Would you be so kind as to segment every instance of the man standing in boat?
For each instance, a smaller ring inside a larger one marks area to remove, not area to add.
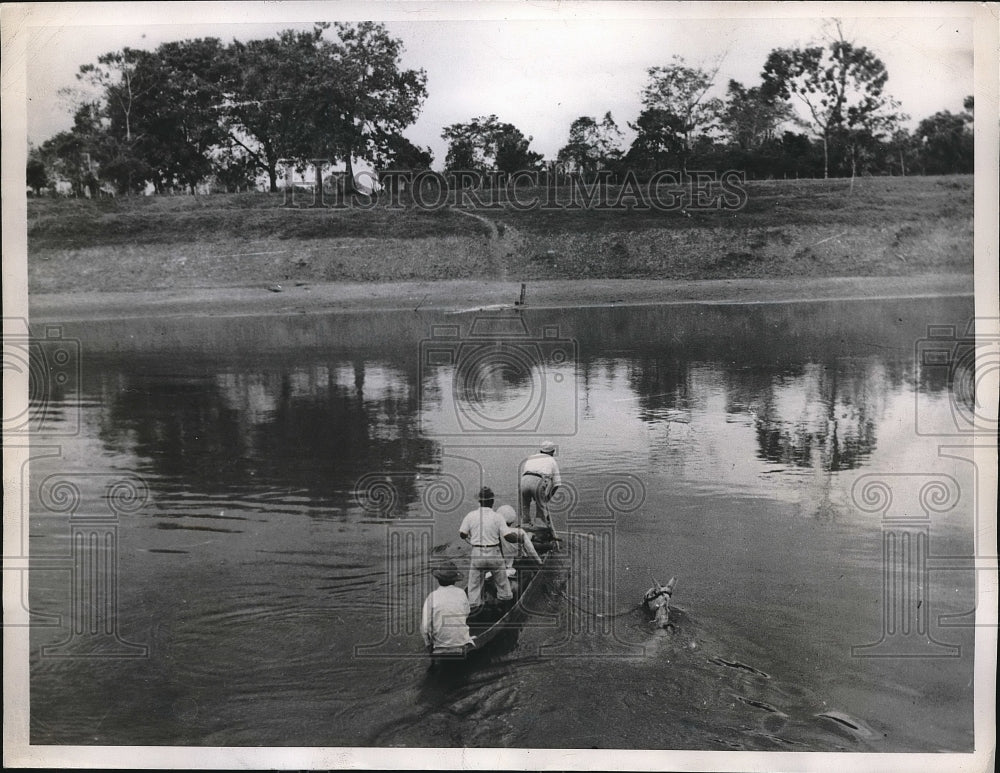
[[[467,589],[469,602],[474,609],[482,604],[482,592],[486,572],[492,572],[497,591],[498,602],[510,601],[513,597],[506,571],[506,567],[500,543],[511,531],[503,517],[491,509],[494,502],[494,492],[488,487],[482,487],[478,496],[480,506],[466,515],[461,524],[459,532],[460,537],[471,544],[472,550]]]
[[[470,611],[470,605],[465,591],[455,585],[460,576],[460,572],[452,561],[444,561],[434,566],[432,573],[440,586],[429,594],[423,605],[420,630],[427,649],[434,656],[461,655],[475,642],[470,635],[467,619]]]
[[[531,512],[531,503],[535,503],[538,520],[551,529],[552,525],[546,506],[549,500],[561,483],[559,468],[554,458],[556,447],[551,441],[545,441],[540,445],[539,452],[529,457],[522,463],[519,487],[522,522],[526,528],[533,528],[534,524]]]

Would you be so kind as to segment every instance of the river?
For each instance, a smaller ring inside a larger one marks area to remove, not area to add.
[[[250,746],[390,746],[922,752],[972,750],[975,577],[960,561],[976,551],[973,467],[957,449],[969,395],[952,387],[948,361],[919,358],[928,346],[953,351],[974,311],[971,297],[933,299],[534,310],[180,318],[80,322],[59,326],[45,346],[70,352],[32,385],[36,421],[30,470],[31,741],[35,744]],[[489,484],[501,503],[515,503],[517,463],[544,439],[553,440],[566,485],[552,503],[570,568],[547,586],[543,603],[513,639],[447,680],[429,670],[417,627],[420,604],[434,584],[426,568],[431,555],[466,556],[456,532],[480,485]],[[672,630],[653,630],[637,606],[647,588],[676,576]]]

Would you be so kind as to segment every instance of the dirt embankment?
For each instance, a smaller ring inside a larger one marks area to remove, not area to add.
[[[281,197],[258,194],[120,199],[115,201],[34,200],[29,202],[28,269],[30,294],[107,293],[233,288],[295,292],[329,283],[461,280],[495,282],[578,280],[711,280],[852,277],[914,277],[931,274],[973,275],[972,177],[872,178],[854,181],[776,181],[748,184],[746,204],[734,211],[712,208],[663,211],[631,207],[523,209],[509,207],[463,211],[447,207],[436,211],[382,206],[329,209],[282,207]]]

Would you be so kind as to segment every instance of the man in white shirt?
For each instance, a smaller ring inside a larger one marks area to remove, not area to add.
[[[532,528],[531,503],[535,503],[539,521],[551,528],[552,524],[545,505],[561,483],[559,468],[553,457],[556,450],[555,445],[550,441],[546,441],[541,444],[539,452],[529,457],[522,463],[519,490],[521,502],[521,518],[526,528]]]
[[[514,567],[515,559],[520,555],[527,555],[540,564],[541,560],[533,544],[531,535],[519,528],[515,528],[516,514],[514,508],[509,505],[504,505],[497,508],[496,512],[503,517],[513,534],[517,536],[519,545],[504,546],[505,561],[508,577],[513,578],[516,574]],[[507,536],[507,542],[513,541],[511,536]]]
[[[492,571],[497,591],[497,600],[508,601],[513,599],[500,542],[511,532],[504,519],[493,510],[494,492],[488,487],[482,487],[478,496],[480,507],[468,513],[460,524],[459,536],[473,546],[467,588],[469,602],[474,609],[482,604],[482,592],[485,574]]]
[[[426,646],[432,655],[461,655],[474,640],[470,635],[467,619],[470,609],[468,598],[464,590],[454,584],[462,576],[452,561],[445,561],[432,568],[432,573],[439,583],[439,587],[430,593],[424,603],[421,620],[421,633]]]

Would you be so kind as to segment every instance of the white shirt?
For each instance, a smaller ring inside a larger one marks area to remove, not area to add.
[[[527,555],[539,563],[541,559],[533,545],[531,535],[524,530],[519,528],[512,528],[511,531],[517,534],[521,537],[521,542],[505,547],[506,565],[508,570],[512,569],[517,555]]]
[[[538,453],[529,457],[523,462],[522,469],[522,473],[529,472],[552,476],[553,486],[557,486],[561,485],[561,481],[559,469],[555,460],[551,455],[543,453]]]
[[[470,612],[470,605],[465,590],[454,585],[439,587],[427,596],[423,606],[421,624],[421,631],[425,644],[432,645],[435,649],[459,647],[471,642],[469,630],[466,620]]]
[[[480,507],[468,513],[463,520],[460,527],[460,536],[467,538],[473,547],[499,547],[502,538],[511,531],[507,525],[505,519],[489,507]]]

